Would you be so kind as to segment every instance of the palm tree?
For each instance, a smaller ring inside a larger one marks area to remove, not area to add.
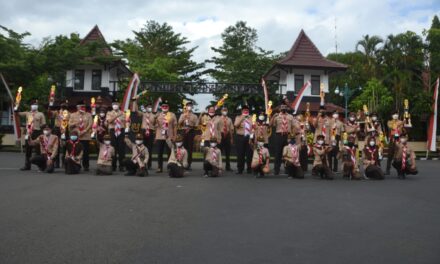
[[[365,55],[367,62],[367,70],[370,76],[368,77],[373,77],[375,74],[376,66],[375,68],[376,57],[378,50],[378,45],[383,42],[383,40],[380,36],[374,35],[370,37],[368,34],[363,36],[363,39],[359,40],[356,45],[356,50],[363,53]],[[360,51],[359,47],[362,47],[362,51]]]

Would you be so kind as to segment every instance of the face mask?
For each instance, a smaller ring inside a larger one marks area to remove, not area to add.
[[[119,109],[119,105],[114,104],[113,106],[112,104],[112,109],[116,111],[117,110]]]
[[[31,105],[31,111],[36,111],[38,109],[38,105]]]
[[[207,113],[210,115],[208,116],[212,116],[211,117],[215,115],[215,114],[216,113],[212,112]]]
[[[352,122],[356,121],[355,120],[355,117],[351,117],[348,119]]]
[[[217,146],[217,143],[215,142],[211,142],[210,145],[213,149],[214,148]]]
[[[375,146],[376,142],[375,144],[375,141],[370,141],[369,144],[371,147]]]
[[[162,108],[162,112],[167,113],[169,109],[167,108]]]
[[[405,138],[401,138],[400,141],[403,145],[404,144],[407,142],[407,139]]]
[[[265,116],[259,116],[259,120],[262,121],[266,120],[265,119]]]
[[[258,147],[263,147],[264,146],[264,142],[258,142]]]
[[[144,108],[141,108],[142,112],[145,113],[148,111]]]
[[[191,111],[192,109],[191,105],[190,107],[189,105],[187,108],[187,111]]]
[[[288,142],[292,145],[295,145],[296,141],[293,139]]]
[[[48,130],[44,130],[43,133],[45,136],[49,136],[50,135],[50,131]]]
[[[141,140],[135,140],[135,143],[138,145],[140,145],[144,142]]]
[[[398,116],[399,115],[396,114],[392,115],[392,118],[395,120],[399,119],[398,118]]]
[[[373,116],[372,119],[372,121],[377,121],[377,117],[375,116]]]
[[[86,108],[85,110],[85,107],[79,107],[79,111],[81,112],[85,112]]]
[[[248,116],[249,114],[249,112],[248,111],[244,111],[241,113],[245,116]]]
[[[222,114],[223,116],[227,116],[228,112],[227,111],[223,111]]]
[[[104,143],[106,145],[110,145],[111,143],[111,141],[109,140],[105,140]]]
[[[319,140],[316,142],[320,145],[323,145],[324,143],[324,141],[323,140]]]
[[[100,113],[100,117],[105,117],[107,115],[104,113]]]
[[[152,112],[152,108],[151,107],[147,107],[146,110],[147,112],[151,113]]]
[[[335,119],[339,118],[339,115],[337,114],[333,114],[333,118]]]
[[[74,135],[73,135],[71,137],[70,135],[70,139],[73,141],[76,141],[78,137]]]
[[[179,147],[181,147],[183,143],[181,142],[176,142],[176,146]]]

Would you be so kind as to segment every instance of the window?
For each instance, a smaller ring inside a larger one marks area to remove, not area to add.
[[[311,78],[311,94],[314,95],[319,95],[320,93],[320,76],[318,75],[312,75]]]
[[[92,90],[100,90],[101,88],[101,81],[102,75],[101,70],[93,70],[92,73]]]
[[[84,90],[84,70],[75,70],[75,76],[73,81],[74,83],[74,89],[77,90]]]
[[[299,75],[295,74],[295,92],[298,93],[300,91],[304,84],[304,75]]]

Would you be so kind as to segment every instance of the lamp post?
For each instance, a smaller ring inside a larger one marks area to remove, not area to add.
[[[345,83],[343,90],[340,90],[338,86],[336,86],[335,90],[335,94],[339,95],[344,97],[345,105],[345,119],[349,118],[348,117],[348,100],[353,96],[356,91],[357,90],[362,90],[362,87],[360,86],[356,89],[354,90],[350,90],[347,83]]]

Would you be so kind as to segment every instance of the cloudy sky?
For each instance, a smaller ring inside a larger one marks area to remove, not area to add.
[[[159,0],[108,0],[104,1],[88,0],[65,1],[61,0],[18,0],[12,1],[0,0],[0,24],[19,32],[28,31],[32,34],[26,41],[37,45],[43,37],[76,32],[83,36],[97,23],[108,42],[118,39],[133,38],[132,30],[139,30],[148,19],[171,24],[176,32],[180,32],[191,41],[191,46],[199,46],[195,53],[195,60],[202,61],[214,55],[209,47],[222,45],[220,35],[225,28],[239,20],[247,21],[248,25],[257,29],[259,37],[259,46],[265,49],[280,52],[289,50],[300,30],[304,29],[324,55],[335,51],[335,33],[337,38],[338,50],[342,52],[354,50],[356,42],[365,34],[385,36],[410,30],[420,34],[424,29],[429,28],[434,14],[440,15],[440,0],[337,0],[333,1],[321,0],[308,1],[300,0],[283,1],[279,0],[245,0],[241,1],[233,0],[214,1],[208,0],[191,0],[181,1]],[[338,28],[335,32],[335,21]]]

